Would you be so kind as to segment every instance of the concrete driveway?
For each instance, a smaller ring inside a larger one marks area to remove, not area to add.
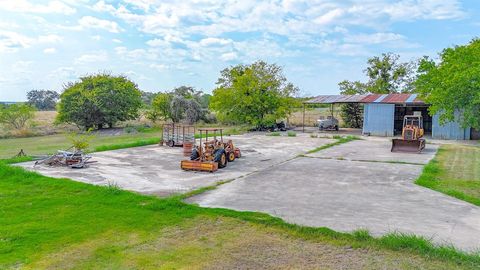
[[[243,135],[227,137],[225,139],[231,139],[242,151],[243,158],[228,164],[227,168],[221,169],[214,173],[186,171],[180,170],[180,161],[185,158],[182,154],[182,148],[161,147],[156,145],[101,152],[92,154],[94,163],[83,169],[72,169],[63,167],[33,166],[33,162],[23,163],[19,165],[47,176],[62,178],[68,178],[87,183],[99,185],[115,184],[124,189],[147,194],[154,194],[163,196],[175,193],[182,193],[203,187],[212,185],[217,182],[234,179],[262,170],[281,163],[314,148],[335,141],[330,139],[311,138],[306,134],[299,134],[295,137],[273,137],[251,133]]]
[[[365,140],[351,142],[309,155],[314,157],[301,157],[220,186],[216,189],[189,199],[189,202],[197,203],[201,206],[227,208],[244,211],[260,211],[280,217],[289,222],[314,227],[328,227],[334,230],[348,232],[359,229],[367,229],[374,235],[380,235],[391,232],[411,233],[424,236],[440,244],[452,244],[464,250],[480,249],[480,208],[465,202],[413,184],[424,166],[412,164],[398,164],[390,162],[402,162],[427,163],[434,155],[436,146],[428,145],[425,154],[411,154],[389,153],[389,147],[381,148],[382,145],[388,146],[386,141]],[[359,149],[363,149],[367,154],[362,153]]]

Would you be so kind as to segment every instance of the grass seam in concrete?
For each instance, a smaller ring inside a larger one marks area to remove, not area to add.
[[[357,140],[361,140],[362,139],[356,136],[348,136],[344,137],[335,138],[335,137],[333,138],[338,140],[337,141],[332,143],[326,144],[316,148],[308,151],[306,154],[310,154],[315,153],[322,150],[336,146],[342,144],[347,143],[351,141]],[[303,156],[305,155],[304,153]],[[298,155],[301,156],[303,155]]]

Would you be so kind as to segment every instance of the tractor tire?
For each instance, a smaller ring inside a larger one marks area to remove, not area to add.
[[[224,149],[218,149],[220,150],[216,151],[214,161],[218,163],[218,168],[223,168],[227,166],[227,158],[226,153]]]
[[[335,125],[335,131],[339,131],[339,129],[338,125]]]
[[[233,162],[235,159],[235,153],[233,151],[229,151],[231,152],[228,152],[227,156],[228,162]]]
[[[197,160],[199,158],[199,154],[197,149],[193,149],[190,157],[190,160]]]
[[[173,140],[169,140],[167,143],[168,146],[170,147],[174,147],[175,146],[175,142]]]

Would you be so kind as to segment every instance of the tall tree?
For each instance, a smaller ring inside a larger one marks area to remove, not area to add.
[[[113,76],[109,74],[98,74],[82,77],[79,82],[68,83],[60,97],[58,121],[63,122],[73,123],[80,127],[88,129],[94,127],[101,128],[106,125],[112,127],[116,122],[134,119],[138,116],[138,110],[142,105],[141,94],[137,87],[137,85],[123,76]]]
[[[263,61],[257,61],[250,65],[239,65],[230,67],[221,71],[221,75],[217,82],[217,88],[213,90],[213,95],[210,100],[210,108],[215,111],[224,119],[240,123],[246,123],[251,124],[259,128],[263,128],[275,123],[277,119],[285,118],[292,110],[295,101],[294,96],[298,91],[298,88],[288,82],[283,73],[282,67],[275,64],[269,64]]]
[[[60,94],[55,91],[47,90],[32,90],[27,93],[27,99],[29,104],[35,107],[39,110],[55,110],[57,101],[59,99],[59,95]]]
[[[368,66],[364,71],[369,80],[366,84],[367,88],[367,92],[381,94],[410,92],[414,91],[415,67],[415,62],[399,62],[400,55],[390,53],[384,53],[380,56],[376,56],[369,58],[367,62]]]
[[[404,93],[412,92],[415,90],[414,83],[416,72],[415,73],[416,64],[413,62],[399,62],[400,55],[390,53],[383,53],[382,55],[372,57],[367,60],[368,67],[363,71],[368,78],[367,82],[363,83],[359,81],[350,81],[346,80],[339,83],[340,93],[347,95],[373,93],[377,94]],[[363,127],[363,107],[359,104],[344,104],[341,109],[341,116],[347,126],[357,128]]]
[[[418,70],[419,74],[415,84],[418,91],[423,97],[425,101],[431,105],[429,109],[430,114],[434,114],[439,113],[441,123],[457,120],[461,122],[464,127],[473,127],[480,130],[480,39],[473,39],[469,44],[445,49],[439,54],[440,57],[438,63],[427,57],[421,58]]]
[[[182,121],[192,124],[203,118],[208,111],[208,100],[205,100],[205,95],[202,91],[198,91],[194,88],[189,86],[180,86],[169,92],[163,93],[159,93],[154,97],[151,110],[148,111],[147,116],[151,121],[163,120],[165,121],[170,120],[176,123]]]

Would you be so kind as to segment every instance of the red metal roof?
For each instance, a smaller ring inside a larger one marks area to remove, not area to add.
[[[421,105],[426,104],[416,96],[418,94],[405,94],[377,94],[355,95],[321,95],[311,99],[304,103],[311,104],[321,104],[344,103],[376,103],[399,104],[414,104]]]

